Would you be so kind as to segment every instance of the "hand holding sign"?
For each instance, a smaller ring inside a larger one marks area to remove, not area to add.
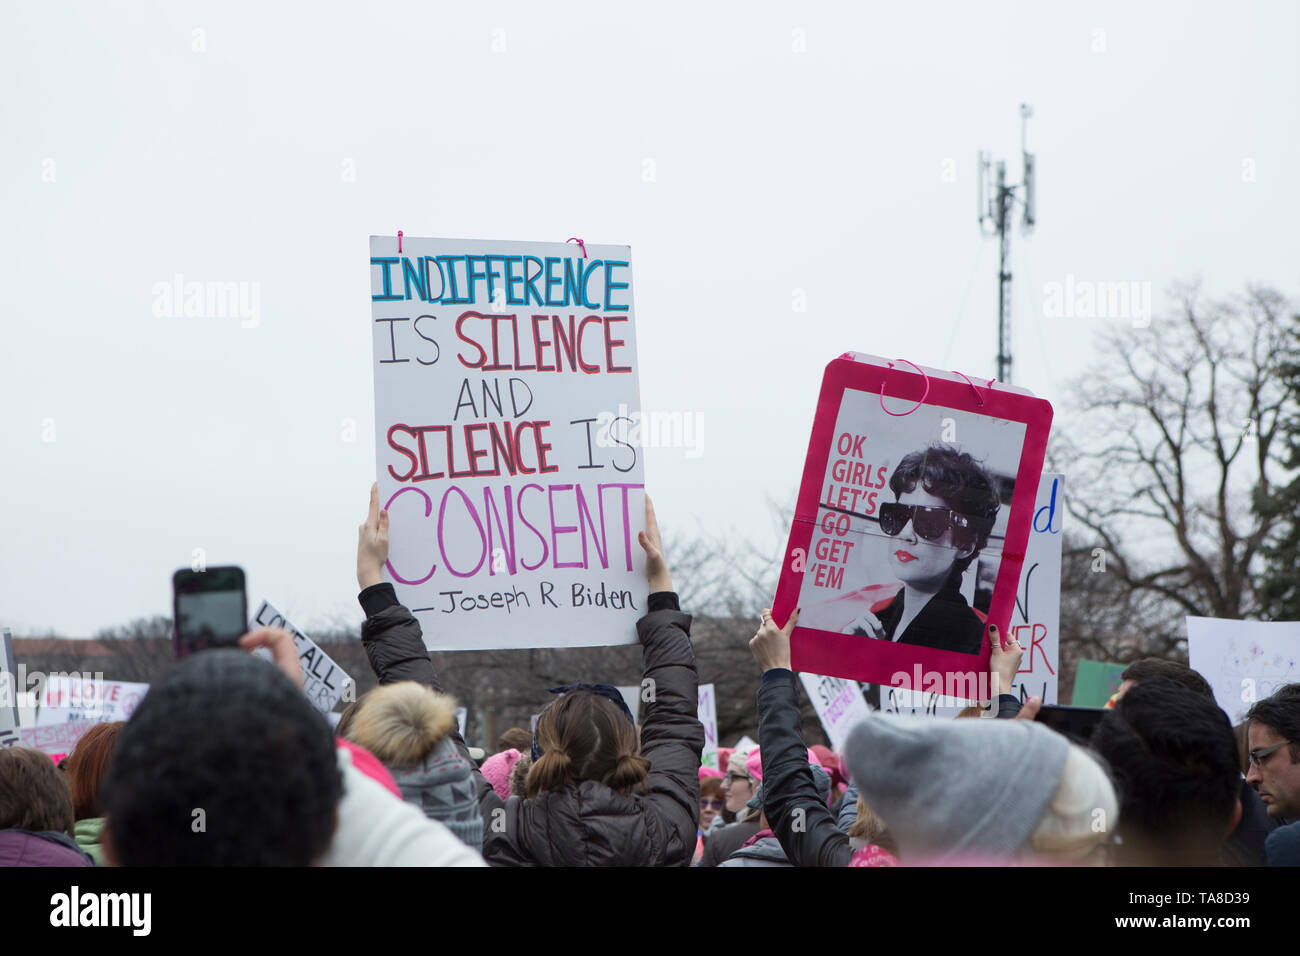
[[[651,499],[647,494],[645,498],[646,518],[646,529],[638,533],[638,540],[646,555],[646,572],[650,587],[650,593],[672,591],[671,576],[664,552],[660,532]]]
[[[383,582],[382,572],[389,553],[389,516],[387,510],[380,510],[378,484],[374,483],[371,488],[369,510],[366,521],[359,526],[359,536],[357,554],[357,579],[361,590]]]
[[[764,608],[761,613],[762,623],[754,638],[750,642],[750,649],[756,661],[764,672],[774,669],[791,669],[790,644],[790,637],[797,623],[799,615],[798,609],[792,612],[783,629],[778,627],[772,618],[770,608]]]
[[[260,648],[266,648],[270,652],[274,666],[281,671],[300,689],[304,687],[305,683],[295,639],[290,632],[281,628],[260,628],[241,637],[238,643],[240,648],[251,652]]]
[[[995,695],[1012,693],[1013,682],[1021,664],[1024,652],[1013,633],[1008,639],[1004,649],[998,627],[991,624],[988,628],[988,637],[991,645],[990,670],[993,680],[991,694]]]

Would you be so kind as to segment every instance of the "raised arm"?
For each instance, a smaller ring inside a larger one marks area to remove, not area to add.
[[[797,622],[798,611],[792,613],[784,628],[777,627],[768,608],[762,611],[762,625],[750,643],[752,653],[764,672],[758,695],[760,753],[763,765],[763,811],[789,860],[796,866],[842,867],[848,865],[853,853],[848,836],[837,827],[835,819],[819,795],[802,738],[797,685],[790,664],[790,636]]]
[[[388,513],[379,507],[377,484],[372,485],[368,517],[359,528],[357,556],[357,580],[361,589],[359,600],[366,614],[361,633],[363,646],[370,664],[380,684],[414,681],[444,692],[424,642],[420,625],[413,614],[399,602],[392,584],[383,581],[382,570],[389,554]],[[475,780],[485,824],[493,823],[492,811],[504,805],[490,784],[478,770],[458,729],[454,726],[449,733],[459,752],[475,766]]]
[[[648,706],[641,730],[641,752],[651,763],[647,801],[657,808],[678,835],[680,865],[689,865],[695,846],[699,807],[699,770],[704,742],[704,729],[698,718],[698,677],[693,649],[688,636],[692,618],[680,611],[664,553],[652,502],[646,497],[646,530],[638,537],[646,555],[646,570],[650,586],[647,614],[637,624],[637,633],[643,646],[644,664],[642,695]]]
[[[369,511],[366,520],[360,525],[357,552],[357,578],[360,589],[359,600],[367,617],[362,626],[362,642],[370,664],[380,684],[387,684],[410,680],[441,690],[417,620],[399,601],[392,584],[383,581],[382,573],[389,551],[389,517],[387,511],[380,509],[377,483],[371,489]]]

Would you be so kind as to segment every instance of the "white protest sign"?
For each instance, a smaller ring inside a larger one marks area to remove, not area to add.
[[[807,695],[811,701],[834,751],[840,752],[852,726],[869,715],[870,710],[858,682],[839,678],[801,673],[800,677]]]
[[[265,627],[274,627],[286,629],[293,635],[298,653],[304,678],[304,692],[316,708],[324,713],[331,712],[342,697],[347,694],[349,700],[355,700],[355,691],[348,692],[352,681],[345,671],[315,642],[295,627],[270,602],[263,601],[250,622],[250,630]]]
[[[0,747],[12,746],[16,742],[19,724],[17,675],[15,670],[12,646],[12,631],[8,628],[2,628],[0,632]]]
[[[1040,480],[1021,576],[1017,588],[1008,634],[1003,639],[1015,637],[1024,652],[1021,664],[1010,689],[998,689],[1017,696],[1022,702],[1032,696],[1042,697],[1044,704],[1056,704],[1058,700],[1059,621],[1064,501],[1063,474],[1045,473]],[[976,700],[881,687],[881,709],[887,713],[923,713],[941,717],[953,717]],[[988,679],[986,675],[980,678],[982,690]]]
[[[72,720],[49,726],[36,726],[19,728],[17,746],[38,750],[49,755],[67,754],[72,752],[80,738],[92,727],[97,725],[98,721],[84,720]]]
[[[67,674],[50,674],[46,681],[40,699],[40,709],[37,714],[36,727],[46,727],[70,721],[108,722],[128,720],[149,689],[148,683],[110,681],[97,677],[76,676]]]
[[[697,715],[704,727],[705,737],[705,745],[702,752],[701,766],[718,769],[718,741],[716,711],[716,700],[714,684],[699,684]]]
[[[1214,619],[1188,616],[1186,620],[1190,667],[1200,673],[1211,686],[1217,703],[1227,714],[1234,726],[1242,722],[1253,703],[1270,696],[1284,684],[1300,682],[1300,622],[1269,622]]]
[[[641,421],[630,247],[371,236],[370,249],[377,469],[381,505],[391,515],[390,548],[385,577],[420,621],[429,647],[443,650],[611,645],[637,642],[635,623],[646,612],[647,584],[638,533],[644,526],[643,444],[649,440]]]

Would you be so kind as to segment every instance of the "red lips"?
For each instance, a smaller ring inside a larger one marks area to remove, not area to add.
[[[908,552],[901,550],[899,550],[894,553],[897,559],[905,563],[917,560],[917,558]]]

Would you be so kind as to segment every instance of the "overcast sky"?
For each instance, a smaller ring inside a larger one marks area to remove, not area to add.
[[[0,619],[20,632],[85,636],[137,616],[170,613],[170,574],[203,547],[209,564],[238,563],[247,570],[250,602],[268,598],[304,628],[341,616],[356,623],[354,540],[375,468],[367,237],[376,234],[561,241],[571,236],[631,246],[643,406],[699,415],[701,450],[650,449],[645,474],[667,534],[771,535],[767,499],[793,500],[825,362],[850,349],[991,377],[996,349],[996,246],[976,225],[975,153],[989,148],[1019,175],[1019,103],[1033,104],[1028,146],[1038,160],[1038,229],[1013,239],[1015,381],[1059,405],[1092,356],[1094,331],[1109,320],[1044,316],[1050,282],[1149,281],[1158,321],[1171,282],[1198,276],[1215,296],[1264,280],[1294,295],[1300,275],[1298,106],[1300,6],[1294,3],[874,4],[331,4],[63,2],[9,6],[0,29],[1,486]],[[183,280],[243,282],[257,294],[258,318],[156,316],[155,286]]]

